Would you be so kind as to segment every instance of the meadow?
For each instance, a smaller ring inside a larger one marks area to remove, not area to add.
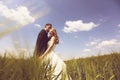
[[[71,76],[72,80],[120,80],[120,54],[118,53],[112,53],[108,55],[96,56],[85,58],[73,59],[65,61],[65,62],[67,66],[67,70],[69,75]],[[52,70],[44,64],[40,64],[42,63],[37,59],[34,57],[27,58],[27,59],[23,57],[17,58],[13,57],[9,57],[9,58],[5,56],[1,56],[0,59],[0,80],[51,80],[51,78]],[[64,79],[65,78],[61,79],[64,80]]]
[[[74,59],[67,61],[66,62],[68,70],[68,72],[71,76],[73,80],[120,80],[120,54],[118,53],[112,53],[108,55],[98,56],[97,56],[86,58]]]

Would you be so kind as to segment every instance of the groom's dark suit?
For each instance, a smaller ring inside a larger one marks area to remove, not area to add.
[[[36,44],[35,53],[37,56],[41,56],[47,49],[47,46],[48,42],[50,39],[48,36],[48,32],[46,30],[42,29],[38,35],[37,41]]]

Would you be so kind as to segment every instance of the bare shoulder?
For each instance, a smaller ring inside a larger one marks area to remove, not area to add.
[[[54,36],[50,38],[52,39],[50,40],[53,40],[54,42],[55,38]]]
[[[55,37],[51,37],[50,42],[49,40],[49,45],[53,45],[55,41]]]

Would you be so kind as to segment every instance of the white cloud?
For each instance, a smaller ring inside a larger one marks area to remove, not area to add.
[[[74,38],[80,38],[78,36],[74,36]]]
[[[6,52],[10,54],[14,54],[15,53],[16,54],[15,48],[12,47],[12,46],[8,46],[4,48],[1,48],[0,51],[0,56],[4,56],[6,54],[8,56],[6,53]]]
[[[92,50],[88,49],[85,49],[81,52],[90,52]]]
[[[2,49],[0,49],[0,56],[4,54],[2,53],[4,53],[6,52]]]
[[[91,42],[85,45],[88,46],[92,46],[97,44],[97,41],[93,41]]]
[[[120,38],[120,35],[116,35],[116,37]]]
[[[63,44],[65,42],[62,40],[60,40],[60,44]]]
[[[100,39],[96,39],[86,44],[86,46],[93,46],[97,45],[100,41]]]
[[[111,39],[113,40],[106,40],[99,43],[96,47],[97,48],[110,47],[114,45],[115,45],[119,44],[117,40],[115,39]]]
[[[15,47],[11,46],[8,46],[8,47],[1,49],[0,50],[0,56],[2,56],[6,55],[6,57],[12,57],[10,56],[17,58],[24,57],[22,56],[27,57],[25,58],[32,56],[28,53],[30,52],[25,48],[18,48],[16,51]]]
[[[37,19],[45,15],[49,12],[49,8],[46,8],[40,9],[40,11],[32,13],[31,11],[32,11],[31,9],[29,10],[26,6],[28,5],[24,6],[16,6],[16,8],[10,8],[9,5],[7,5],[5,1],[0,1],[0,17],[3,21],[1,25],[0,23],[0,27],[4,26],[2,27],[4,27],[2,31],[0,33],[0,38],[2,38],[9,34],[10,33],[15,31],[31,23],[32,23]],[[14,4],[13,6],[15,6]],[[29,5],[28,7],[30,7]],[[32,17],[31,15],[32,14]]]
[[[35,21],[35,18],[30,15],[30,12],[27,7],[23,6],[20,6],[14,9],[8,8],[8,6],[4,5],[1,1],[0,4],[0,16],[6,17],[5,18],[10,20],[13,21],[14,21],[21,25],[25,25],[31,23]]]
[[[98,43],[96,41],[94,42],[89,43],[92,45],[96,45]]]
[[[41,25],[37,24],[34,24],[35,27],[41,28]]]
[[[66,21],[65,24],[63,31],[67,33],[73,32],[84,31],[89,31],[98,26],[98,25],[93,22],[85,23],[81,20],[77,20],[79,21]]]
[[[83,57],[96,56],[100,55],[109,54],[111,53],[111,51],[119,52],[120,50],[119,51],[120,47],[120,41],[116,39],[105,40],[99,39],[93,39],[93,41],[92,41],[87,44],[86,43],[86,48],[82,50],[80,56]]]
[[[118,27],[120,27],[120,24],[118,24]]]
[[[15,0],[4,0],[4,3],[10,4]]]

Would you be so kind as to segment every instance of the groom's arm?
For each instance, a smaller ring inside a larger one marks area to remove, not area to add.
[[[45,40],[45,34],[46,34],[44,30],[41,30],[39,34],[38,33],[38,37],[36,42],[36,46],[35,49],[36,47],[36,52],[37,54],[41,53],[42,55],[43,51],[43,46],[45,42],[44,38]]]
[[[51,36],[48,36],[48,42],[51,38]]]
[[[45,31],[43,30],[41,30],[39,34],[38,33],[37,44],[40,44],[43,40],[45,36]]]
[[[56,39],[54,37],[50,40],[52,41],[50,45],[42,56],[44,58],[52,49],[55,43],[54,40]]]

